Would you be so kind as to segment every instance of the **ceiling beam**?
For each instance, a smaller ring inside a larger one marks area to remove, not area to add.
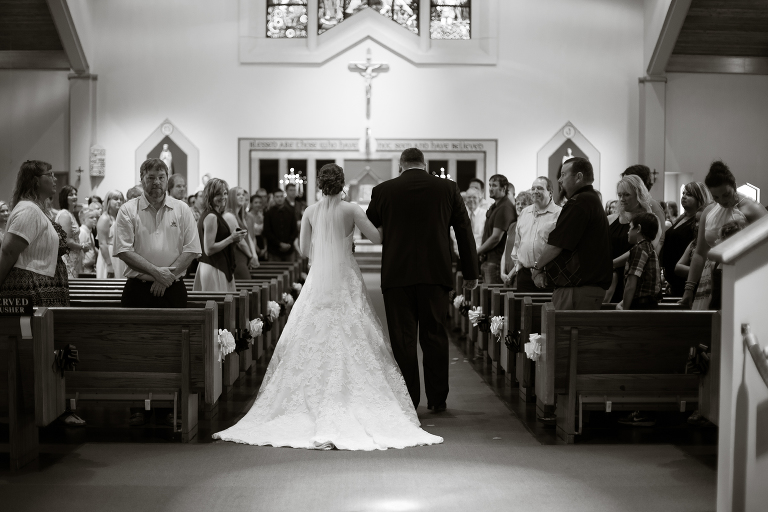
[[[43,50],[31,51],[0,51],[0,69],[40,69],[71,70],[70,62],[66,53],[61,50]]]
[[[684,55],[676,54],[671,56],[667,64],[666,71],[670,72],[693,73],[715,73],[738,74],[768,75],[768,57],[719,56],[717,55]]]
[[[647,69],[648,76],[658,76],[664,74],[682,28],[692,1],[693,0],[672,0],[666,15],[662,28]]]
[[[89,68],[86,56],[81,43],[66,0],[46,0],[63,47],[69,60],[70,65],[75,74],[85,74],[89,73]]]

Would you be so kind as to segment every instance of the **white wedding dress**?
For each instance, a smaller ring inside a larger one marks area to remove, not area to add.
[[[443,439],[422,430],[402,375],[394,359],[390,343],[374,310],[352,250],[352,234],[346,235],[340,203],[341,197],[324,196],[312,214],[312,246],[310,255],[311,269],[275,349],[253,407],[235,426],[213,435],[215,439],[247,444],[312,449],[379,450],[441,443]]]

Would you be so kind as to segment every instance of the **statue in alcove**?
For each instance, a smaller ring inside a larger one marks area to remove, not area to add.
[[[163,144],[163,148],[158,158],[163,161],[166,165],[170,174],[173,174],[172,161],[172,154],[169,148],[168,144]]]
[[[566,155],[564,155],[562,159],[562,163],[564,163],[568,160],[572,158],[574,158],[574,156],[571,148],[567,148]]]

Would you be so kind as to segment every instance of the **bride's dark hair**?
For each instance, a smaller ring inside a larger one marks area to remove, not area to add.
[[[336,164],[326,164],[319,171],[317,179],[317,185],[324,195],[328,196],[335,195],[341,192],[344,186],[345,181],[343,169]]]

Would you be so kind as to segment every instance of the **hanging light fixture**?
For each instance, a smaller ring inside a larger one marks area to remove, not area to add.
[[[307,181],[306,177],[302,176],[301,171],[295,172],[294,168],[290,168],[289,173],[284,175],[283,179],[279,181],[279,182],[284,190],[286,185],[291,184],[295,185],[297,189],[297,195],[302,196],[304,192],[304,186],[306,185]]]

